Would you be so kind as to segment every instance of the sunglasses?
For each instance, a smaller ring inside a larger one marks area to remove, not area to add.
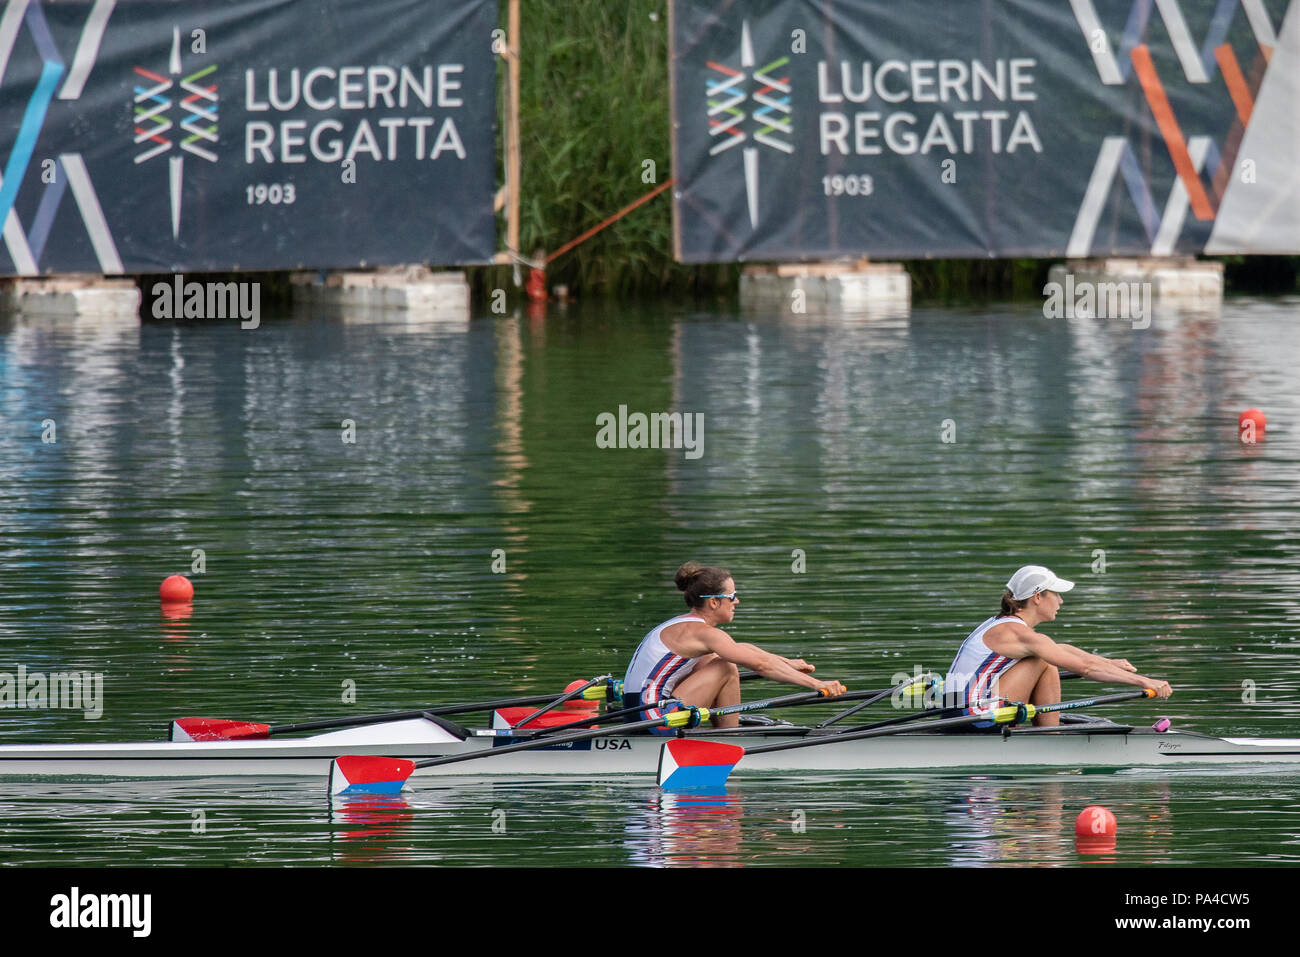
[[[733,592],[729,594],[717,594],[701,595],[700,598],[721,598],[730,600],[733,604],[739,602],[738,592]]]

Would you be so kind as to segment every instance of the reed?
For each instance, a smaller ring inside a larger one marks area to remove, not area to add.
[[[627,5],[603,0],[523,1],[522,11],[521,90],[521,252],[530,258],[537,250],[554,250],[671,177],[667,12],[665,0],[632,0]],[[662,194],[548,266],[548,284],[564,283],[582,297],[628,297],[653,295],[730,297],[738,290],[739,264],[688,266],[673,261],[670,196]],[[1039,298],[1051,261],[1030,259],[918,260],[906,262],[917,302]],[[473,282],[480,296],[512,284],[508,266],[474,270]],[[1267,275],[1273,283],[1295,290],[1298,257],[1288,257]],[[1229,262],[1228,288],[1249,289],[1259,270]],[[504,214],[499,219],[499,235],[505,236]],[[506,71],[501,67],[501,89],[504,96]],[[654,163],[653,178],[647,173],[646,160]],[[1233,282],[1237,273],[1247,282]],[[504,28],[506,4],[501,4]]]

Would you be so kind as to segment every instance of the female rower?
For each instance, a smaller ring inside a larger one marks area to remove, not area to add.
[[[1056,641],[1036,630],[1041,623],[1054,620],[1063,603],[1061,593],[1071,590],[1075,583],[1059,578],[1044,566],[1031,565],[1020,568],[1008,582],[1002,598],[1001,613],[986,620],[965,639],[949,671],[945,694],[959,694],[958,705],[971,708],[978,702],[996,699],[1027,702],[1038,705],[1061,701],[1060,669],[1068,669],[1092,681],[1128,684],[1154,690],[1159,698],[1168,698],[1173,692],[1168,682],[1139,675],[1129,661],[1098,656]],[[1049,726],[1059,725],[1059,713],[1037,715],[1034,724]]]
[[[739,598],[732,578],[727,570],[688,562],[677,571],[675,581],[691,613],[665,621],[649,632],[638,647],[630,663],[624,682],[625,705],[629,707],[673,697],[685,705],[723,707],[741,702],[738,665],[757,671],[762,677],[824,692],[831,697],[844,693],[845,687],[839,681],[821,681],[810,676],[815,667],[800,659],[788,659],[765,651],[750,643],[737,643],[719,627],[732,621]],[[738,715],[726,715],[711,723],[714,728],[737,727]],[[649,708],[641,712],[646,720],[661,717],[664,711]]]

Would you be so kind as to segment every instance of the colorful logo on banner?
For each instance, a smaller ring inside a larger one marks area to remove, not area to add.
[[[214,164],[219,156],[203,145],[218,143],[218,86],[209,79],[218,68],[214,63],[182,78],[179,27],[173,25],[172,46],[169,61],[169,75],[164,76],[139,66],[134,67],[134,73],[152,86],[134,85],[134,145],[144,147],[133,159],[137,166],[171,150],[174,145],[170,137],[174,125],[171,118],[172,100],[168,95],[177,84],[186,96],[179,100],[179,109],[185,114],[179,124],[181,134],[189,134],[179,141],[179,149]],[[173,154],[169,158],[169,191],[173,240],[179,238],[184,162],[185,156]]]
[[[0,219],[4,242],[19,275],[37,275],[38,265],[65,192],[71,190],[103,274],[123,273],[123,266],[81,153],[66,152],[41,164],[42,195],[31,225],[25,230],[13,207],[53,100],[75,101],[81,96],[116,0],[96,0],[87,17],[70,68],[58,51],[39,1],[11,0],[0,17],[0,89],[3,85],[6,67],[24,25],[42,61],[41,74],[29,99],[0,182]]]
[[[788,70],[789,56],[783,56],[757,69],[748,19],[742,22],[742,37],[739,69],[711,60],[707,62],[707,67],[717,75],[706,78],[706,100],[710,137],[719,139],[709,150],[709,156],[716,156],[743,144],[753,143],[788,154],[793,153],[792,134],[791,82]],[[742,153],[748,211],[752,227],[757,227],[759,220],[759,151],[756,145],[742,145]],[[742,108],[750,99],[756,106],[751,115]],[[753,132],[745,131],[747,119]]]
[[[1207,34],[1198,52],[1177,0],[1135,0],[1116,55],[1091,0],[1069,0],[1102,82],[1107,85],[1122,85],[1136,77],[1178,175],[1161,214],[1157,212],[1156,203],[1127,136],[1106,136],[1102,143],[1066,249],[1067,257],[1088,256],[1102,212],[1117,175],[1121,175],[1138,213],[1154,256],[1171,256],[1189,210],[1198,221],[1214,221],[1236,164],[1237,154],[1277,38],[1262,0],[1218,0]],[[1220,145],[1208,136],[1184,136],[1145,40],[1154,2],[1188,83],[1208,84],[1218,66],[1237,114]],[[1226,36],[1239,7],[1243,10],[1259,48],[1246,77]]]

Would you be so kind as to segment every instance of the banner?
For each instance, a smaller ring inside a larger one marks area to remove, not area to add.
[[[685,262],[891,257],[895,258],[1300,253],[1300,4],[1289,0],[710,0],[674,0],[670,6],[675,256]]]
[[[4,161],[0,195],[0,274],[178,272],[487,262],[494,253],[495,0],[188,0],[184,2],[7,0],[0,15],[0,148]]]

